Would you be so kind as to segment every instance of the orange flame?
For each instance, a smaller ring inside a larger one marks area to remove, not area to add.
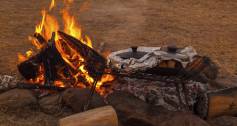
[[[42,10],[41,12],[42,16],[41,22],[37,25],[36,24],[35,32],[41,34],[46,40],[50,40],[53,32],[56,33],[55,36],[55,43],[56,47],[64,61],[73,69],[73,71],[69,71],[71,75],[74,79],[73,85],[77,87],[85,87],[85,83],[84,85],[79,78],[84,78],[85,82],[90,86],[93,84],[94,80],[89,74],[85,67],[85,61],[83,57],[72,48],[65,42],[59,38],[57,32],[60,28],[57,19],[53,16],[49,14],[48,14],[46,10]],[[92,48],[92,42],[89,36],[85,35],[85,37],[82,33],[82,30],[80,26],[75,19],[75,17],[71,15],[70,14],[66,7],[61,11],[61,12],[64,25],[64,32],[76,38],[88,46]],[[107,74],[102,76],[102,80],[98,81],[96,89],[99,93],[101,91],[100,88],[104,83],[109,82],[114,80],[114,76]],[[44,70],[43,66],[40,66],[39,73],[40,73],[38,77],[34,80],[30,80],[30,82],[35,83],[43,83],[44,81]],[[19,54],[18,55],[19,62],[23,62],[29,58],[34,54],[33,50],[28,50],[25,55]],[[29,37],[29,39],[36,48],[40,50],[44,46],[35,39],[31,37]],[[54,85],[60,87],[65,87],[65,83],[60,80],[56,80],[58,81],[54,81]],[[56,0],[52,0],[50,5],[49,7],[49,11],[50,11],[54,8],[56,4]],[[64,0],[64,3],[68,5],[74,2],[72,1],[74,0]],[[63,78],[68,79],[66,76],[65,78],[63,74],[59,69],[59,75]]]
[[[42,19],[40,24],[36,26],[35,31],[37,33],[41,33],[43,29],[45,21],[46,14],[46,10],[42,10],[41,12],[42,16]]]
[[[74,0],[64,0],[65,5],[66,4],[70,4],[74,2]]]
[[[52,10],[55,6],[55,0],[52,0],[50,5],[49,10]]]

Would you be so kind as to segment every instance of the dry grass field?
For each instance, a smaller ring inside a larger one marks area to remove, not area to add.
[[[113,51],[135,45],[156,46],[160,46],[165,44],[171,40],[176,42],[179,46],[191,45],[195,47],[200,54],[210,56],[223,70],[229,74],[235,73],[237,65],[237,1],[233,0],[206,0],[208,1],[198,0],[193,1],[187,0],[102,0],[75,0],[72,8],[71,9],[73,13],[79,21],[85,33],[89,34],[93,41],[95,46],[101,42],[105,42],[108,49]],[[27,39],[28,35],[33,35],[35,25],[41,20],[40,9],[48,7],[50,0],[5,0],[0,2],[0,68],[0,72],[9,74],[16,72],[17,57],[17,53],[25,51],[32,46]],[[58,10],[53,10],[59,19]],[[58,8],[60,7],[62,2],[59,2]],[[86,1],[86,4],[81,4]]]

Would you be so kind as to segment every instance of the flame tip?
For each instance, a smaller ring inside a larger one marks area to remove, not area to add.
[[[75,17],[68,12],[70,11],[66,8],[61,9],[60,12],[62,16],[64,27],[63,31],[61,31],[59,25],[58,21],[54,16],[49,14],[50,11],[55,8],[56,4],[56,0],[52,0],[47,11],[45,8],[41,10],[42,19],[41,19],[40,23],[35,26],[35,32],[33,36],[28,36],[28,38],[32,43],[38,50],[42,49],[45,44],[40,43],[39,41],[34,38],[39,35],[43,37],[43,39],[48,40],[52,39],[52,34],[55,34],[54,41],[55,39],[55,45],[62,58],[73,70],[68,72],[70,75],[70,77],[64,75],[64,73],[62,72],[64,68],[59,68],[58,73],[57,73],[62,79],[62,80],[58,80],[54,82],[55,86],[63,87],[67,85],[64,82],[64,80],[68,80],[73,81],[72,86],[78,87],[82,87],[91,86],[95,79],[90,76],[88,71],[85,66],[86,64],[84,58],[64,41],[60,41],[61,37],[63,38],[63,35],[69,35],[80,41],[84,44],[92,48],[92,42],[91,38],[87,35],[83,35],[82,33],[82,29],[79,23],[77,22]],[[105,83],[110,81],[114,79],[115,78],[111,75],[103,75],[101,79],[98,83],[97,88],[96,86],[97,91],[101,91],[101,95],[103,92],[101,88],[100,87]],[[44,81],[44,66],[40,64],[39,72],[39,76],[35,79],[31,79],[30,82],[39,83],[43,83]],[[30,57],[33,56],[34,52],[33,49],[29,49],[29,50],[25,52],[25,54],[18,53],[18,57],[20,63],[26,60]],[[64,7],[68,7],[69,4],[73,3],[74,0],[64,0],[64,3],[68,5]],[[86,81],[84,82],[80,82],[81,78],[82,78]]]

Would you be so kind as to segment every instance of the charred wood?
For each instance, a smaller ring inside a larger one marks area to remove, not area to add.
[[[43,67],[45,76],[45,84],[49,84],[56,80],[57,78],[57,67],[60,66],[66,66],[66,64],[62,58],[56,47],[54,40],[55,35],[53,32],[52,37],[49,41],[50,42],[45,42],[45,40],[40,34],[36,34],[34,35],[40,43],[47,43],[41,50],[39,53],[33,56],[27,60],[17,65],[19,71],[24,78],[28,80],[31,79],[35,79],[40,74],[39,71],[40,67]]]
[[[67,44],[77,51],[85,60],[86,64],[86,68],[91,76],[94,78],[98,78],[98,74],[100,76],[103,74],[104,70],[106,67],[106,59],[94,50],[88,46],[84,44],[79,40],[71,36],[64,33],[65,32],[58,31],[59,34],[62,39],[67,42]]]
[[[36,78],[39,74],[39,71],[41,63],[41,58],[40,54],[38,54],[21,63],[17,65],[18,70],[25,79],[27,79],[27,80]]]
[[[45,40],[43,36],[38,33],[35,33],[34,36],[38,41],[39,43],[43,45],[43,44],[47,44],[47,40]]]

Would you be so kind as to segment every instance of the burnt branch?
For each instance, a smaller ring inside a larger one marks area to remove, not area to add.
[[[51,83],[57,79],[57,67],[60,66],[66,66],[66,64],[62,58],[56,47],[54,39],[55,35],[55,33],[52,34],[52,38],[47,42],[46,41],[41,35],[36,33],[34,36],[35,36],[37,40],[41,43],[46,43],[39,53],[33,56],[27,60],[19,64],[18,65],[18,69],[21,74],[24,78],[28,80],[37,78],[40,73],[39,72],[40,67],[41,65],[44,69],[45,82],[46,84],[50,84]]]
[[[94,78],[97,78],[99,74],[100,77],[103,74],[104,70],[106,67],[106,59],[93,49],[88,46],[84,44],[79,40],[65,33],[60,31],[58,32],[60,36],[67,44],[78,52],[85,60],[86,64],[86,68],[91,76]]]

